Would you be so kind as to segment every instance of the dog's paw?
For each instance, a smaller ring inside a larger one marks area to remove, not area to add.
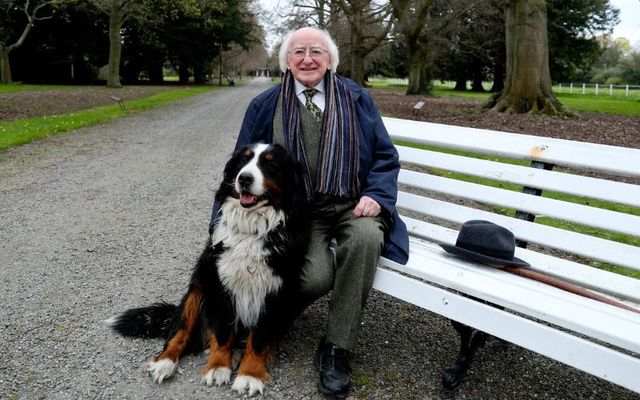
[[[224,384],[229,384],[231,380],[231,376],[232,372],[230,368],[224,367],[219,367],[215,368],[211,368],[202,378],[200,383],[205,384],[208,386],[212,386],[215,382],[215,385],[220,386]]]
[[[264,388],[264,382],[254,377],[246,375],[238,375],[234,381],[232,388],[234,390],[240,394],[247,392],[250,397],[256,394],[263,394]]]
[[[175,363],[169,359],[163,359],[158,361],[149,361],[147,364],[147,370],[150,374],[155,382],[162,383],[166,379],[173,375],[177,368],[177,363]]]

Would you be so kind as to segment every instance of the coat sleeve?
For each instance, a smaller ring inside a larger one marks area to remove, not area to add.
[[[409,241],[406,226],[399,216],[395,206],[398,192],[397,178],[400,170],[399,156],[384,125],[379,112],[370,96],[366,93],[360,98],[362,111],[361,128],[368,130],[362,134],[366,144],[370,147],[366,151],[365,156],[370,156],[368,167],[363,171],[364,175],[360,177],[362,185],[361,194],[370,197],[379,203],[390,222],[390,228],[383,247],[382,256],[390,259],[401,264],[406,264],[409,256]]]
[[[373,198],[390,216],[394,213],[398,190],[397,183],[398,174],[400,169],[399,156],[384,125],[379,112],[369,94],[363,93],[360,99],[364,116],[364,123],[361,123],[361,128],[370,132],[363,132],[363,136],[369,144],[370,162],[361,194]]]
[[[256,99],[251,101],[245,113],[243,121],[234,150],[234,153],[243,147],[248,145],[256,141],[253,137],[255,130],[256,121],[259,109],[258,103]]]

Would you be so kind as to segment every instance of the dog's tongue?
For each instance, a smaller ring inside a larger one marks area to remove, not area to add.
[[[249,206],[254,204],[256,202],[257,198],[257,197],[249,193],[245,192],[244,192],[240,194],[240,201],[241,205],[245,206]]]

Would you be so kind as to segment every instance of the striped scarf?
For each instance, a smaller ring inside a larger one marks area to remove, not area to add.
[[[283,128],[285,145],[286,150],[305,167],[305,186],[308,198],[312,200],[314,192],[345,198],[355,198],[359,192],[359,186],[357,177],[359,162],[359,138],[358,125],[349,89],[346,83],[328,70],[325,76],[326,100],[321,126],[322,135],[318,160],[316,183],[317,187],[313,188],[301,133],[301,126],[299,112],[299,101],[296,95],[293,75],[288,69],[284,77],[279,100],[282,105]]]

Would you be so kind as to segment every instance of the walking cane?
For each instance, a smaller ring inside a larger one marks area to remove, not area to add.
[[[635,308],[623,303],[568,282],[524,268],[508,266],[501,267],[501,269],[513,274],[529,278],[560,289],[585,297],[611,305],[630,311],[637,313],[640,313],[640,309]]]

